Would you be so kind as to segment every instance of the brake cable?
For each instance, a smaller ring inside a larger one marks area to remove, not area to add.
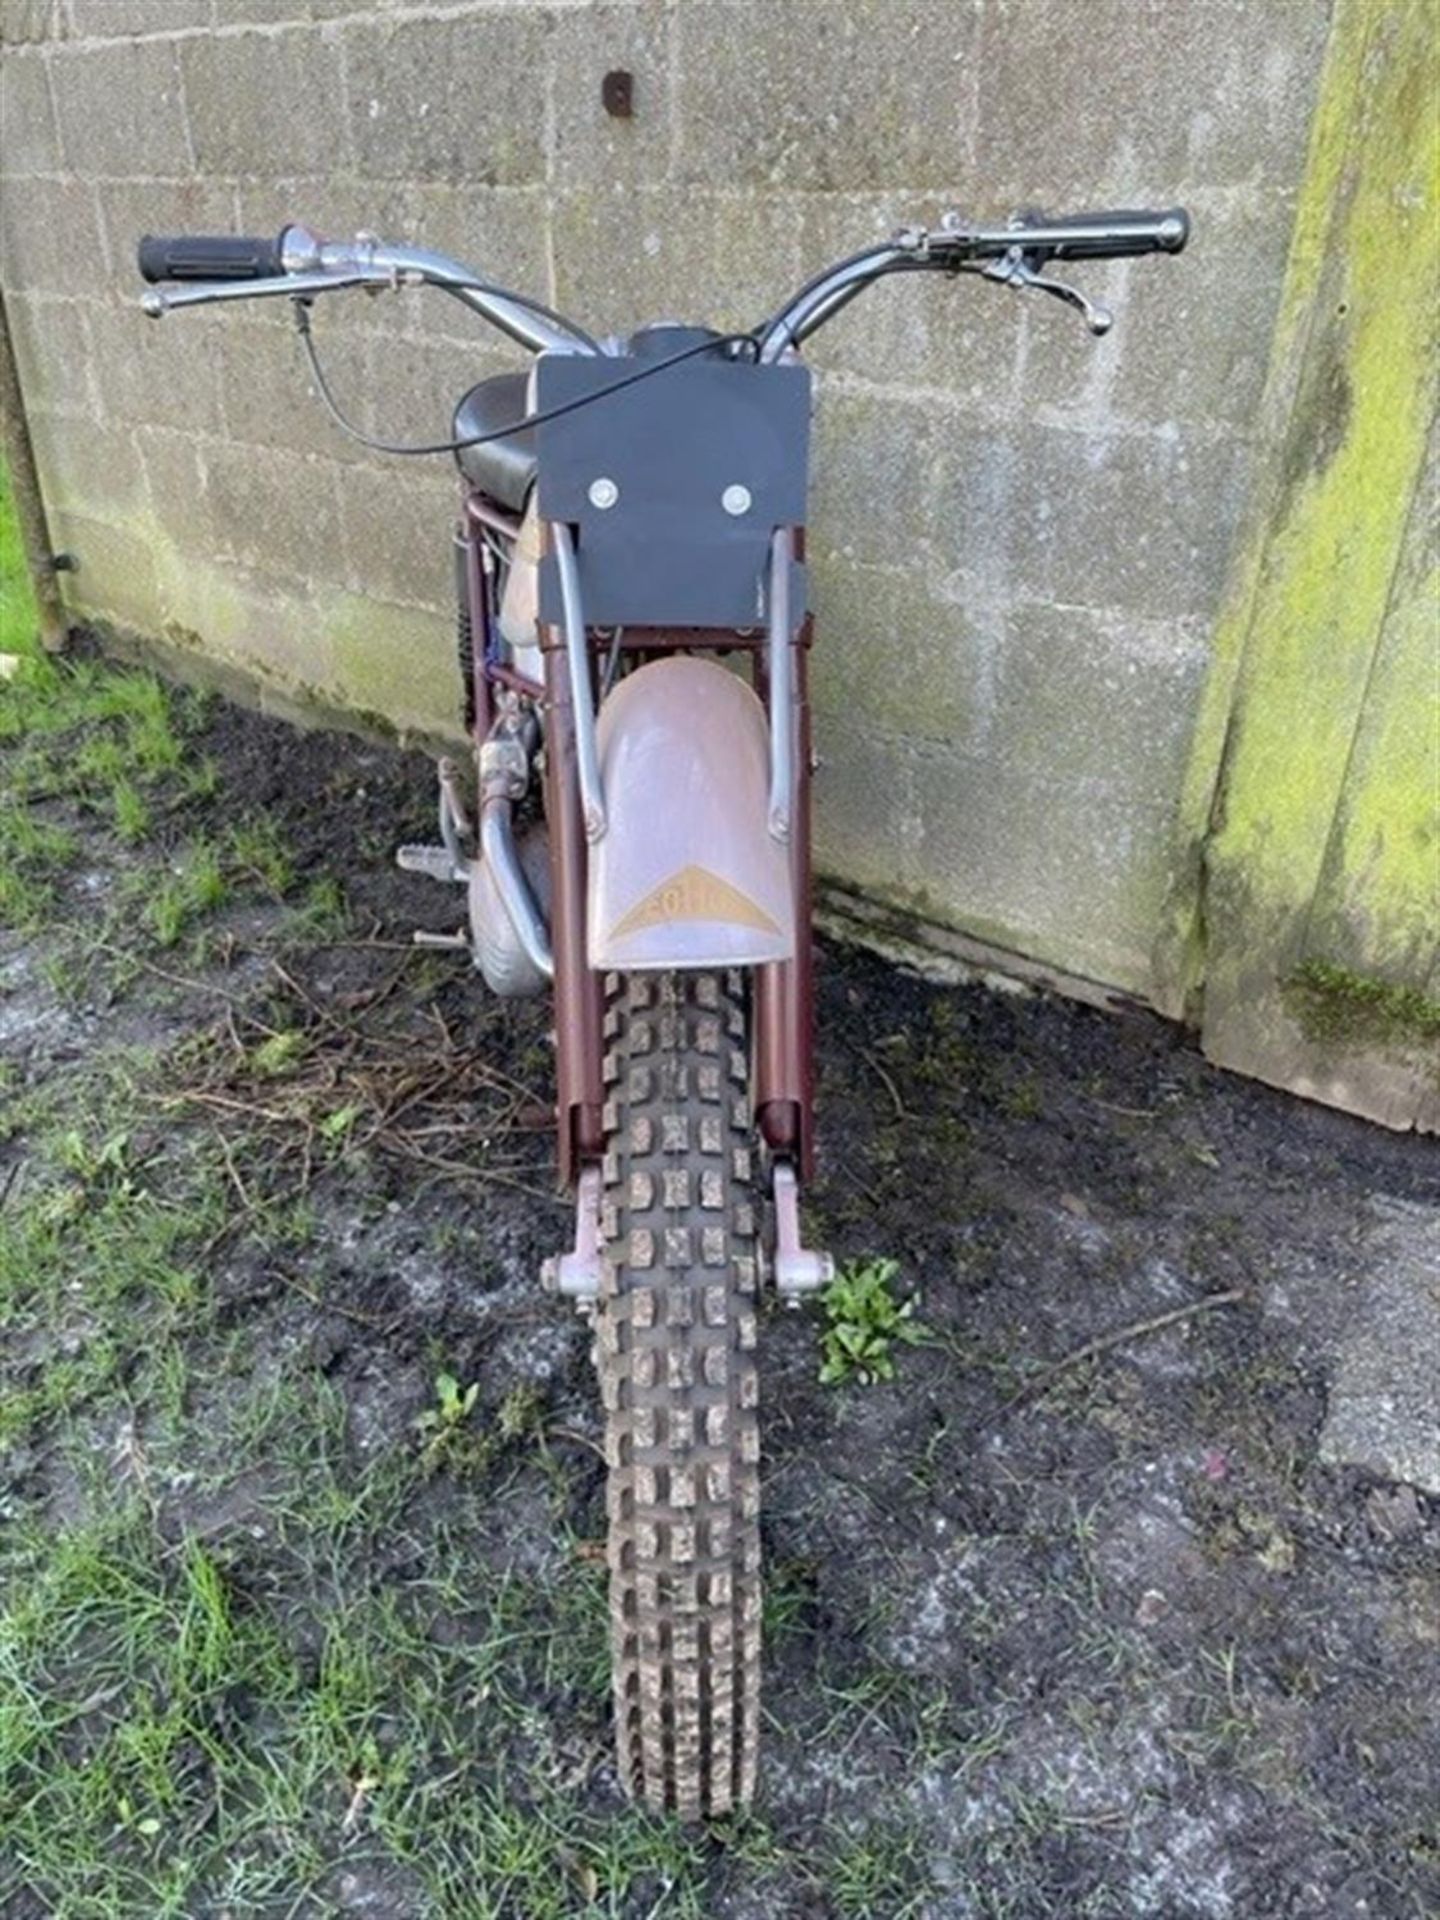
[[[312,334],[308,299],[293,299],[296,325],[319,396],[336,425],[349,437],[373,451],[395,456],[416,457],[455,453],[548,423],[603,399],[703,353],[736,346],[749,346],[757,364],[761,345],[755,333],[736,333],[702,341],[622,376],[600,388],[533,414],[528,414],[483,433],[426,444],[403,444],[381,440],[366,433],[347,418],[335,399],[320,364]]]

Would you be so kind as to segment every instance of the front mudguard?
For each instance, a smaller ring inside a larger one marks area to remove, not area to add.
[[[796,907],[789,853],[768,826],[769,739],[765,710],[749,685],[715,663],[687,655],[653,661],[623,679],[600,708],[597,735],[606,829],[588,853],[587,958],[595,969],[623,971],[760,965],[792,958],[796,950]]]

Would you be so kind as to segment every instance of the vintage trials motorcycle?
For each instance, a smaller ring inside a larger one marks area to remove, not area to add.
[[[804,341],[882,275],[912,272],[971,275],[1060,298],[1101,334],[1110,315],[1044,270],[1052,263],[1180,252],[1190,221],[1179,208],[1051,218],[1029,212],[989,227],[949,213],[935,228],[911,227],[820,272],[750,334],[665,322],[607,340],[438,254],[360,237],[332,244],[293,224],[274,238],[144,237],[138,264],[145,281],[196,283],[142,296],[148,313],[254,296],[290,298],[319,394],[342,427],[383,452],[456,454],[462,478],[455,543],[464,721],[475,750],[475,818],[448,762],[440,763],[439,846],[401,848],[400,865],[468,888],[468,948],[488,987],[505,996],[554,993],[559,1177],[575,1195],[574,1245],[545,1264],[545,1281],[592,1317],[605,1420],[614,1701],[620,1775],[630,1793],[686,1818],[726,1814],[753,1795],[759,1725],[760,1592],[756,1328],[761,1284],[795,1302],[828,1282],[831,1260],[802,1245],[797,1194],[814,1158],[807,657],[812,637],[804,562],[810,375],[797,356]],[[459,401],[451,439],[419,449],[377,442],[348,425],[325,383],[310,334],[310,308],[321,293],[420,285],[442,288],[536,357],[529,372],[485,378]],[[543,791],[543,822],[517,817],[534,785]]]

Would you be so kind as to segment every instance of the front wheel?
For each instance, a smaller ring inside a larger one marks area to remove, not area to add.
[[[692,1819],[725,1814],[753,1795],[758,1735],[760,1627],[757,1373],[755,1361],[757,1266],[746,1002],[739,974],[664,973],[612,976],[607,984],[603,1282],[597,1316],[597,1360],[605,1409],[613,1682],[619,1769],[625,1789],[652,1809]]]

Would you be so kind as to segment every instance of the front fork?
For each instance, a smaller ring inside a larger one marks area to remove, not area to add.
[[[603,982],[587,962],[585,946],[587,862],[574,718],[572,680],[562,631],[542,626],[545,808],[550,842],[551,886],[550,925],[557,1054],[557,1158],[561,1182],[577,1194],[574,1245],[544,1264],[544,1282],[587,1308],[598,1294],[600,1270],[600,1159],[603,1149]],[[814,1171],[813,940],[809,911],[811,880],[810,799],[813,766],[808,681],[811,622],[807,616],[790,643],[793,743],[788,835],[797,924],[794,956],[755,969],[753,1071],[756,1124],[772,1164],[775,1228],[774,1281],[790,1305],[826,1284],[834,1273],[830,1255],[805,1248],[800,1239],[798,1190]],[[484,642],[492,613],[476,507],[470,506],[459,545],[461,596],[470,616],[473,678],[472,711],[477,750],[483,750],[494,713]],[[757,690],[768,709],[770,692],[764,653],[755,652]]]
[[[555,629],[544,630],[547,812],[552,839],[552,937],[557,1037],[557,1114],[561,1179],[577,1192],[574,1245],[544,1264],[543,1282],[589,1312],[599,1294],[601,1264],[599,1157],[603,1138],[603,997],[600,975],[587,964],[584,941],[586,897],[585,841],[575,747],[571,685],[562,639]],[[813,768],[807,667],[812,625],[807,618],[791,644],[795,745],[789,831],[793,889],[798,908],[794,956],[755,969],[753,1073],[756,1124],[772,1165],[775,1234],[772,1276],[785,1303],[795,1305],[833,1279],[833,1258],[801,1244],[798,1183],[814,1176],[813,938],[809,910],[811,881],[810,799]],[[768,696],[762,656],[757,655],[759,692]]]

